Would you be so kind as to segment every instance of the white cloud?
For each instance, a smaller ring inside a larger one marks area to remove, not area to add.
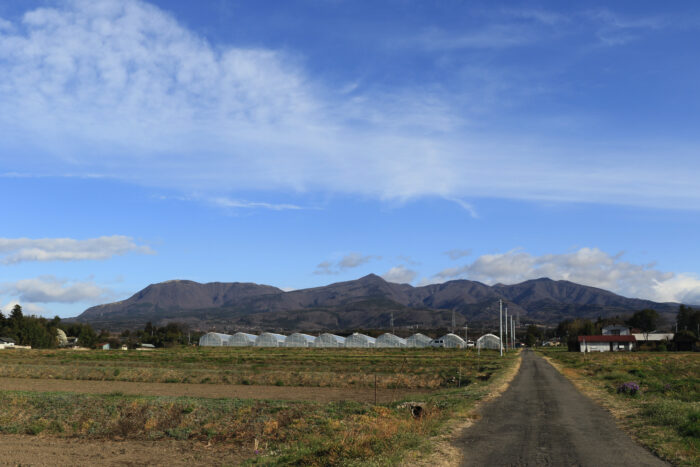
[[[471,250],[467,249],[466,250],[462,249],[452,249],[445,252],[443,253],[453,260],[456,260],[466,256],[468,256],[471,254]]]
[[[458,90],[427,86],[356,89],[349,94],[337,91],[337,84],[312,79],[298,56],[276,50],[213,44],[189,30],[163,10],[139,0],[66,0],[54,8],[41,8],[27,12],[20,23],[0,29],[0,160],[10,173],[83,176],[107,176],[148,185],[192,191],[228,193],[238,190],[322,191],[396,200],[433,196],[454,200],[475,215],[470,205],[460,200],[478,196],[538,200],[592,202],[697,209],[700,204],[700,189],[693,175],[698,172],[697,147],[680,147],[677,141],[666,144],[641,141],[629,147],[596,140],[595,146],[555,139],[552,131],[519,133],[510,128],[474,126],[488,110],[497,106],[479,100],[492,81]],[[454,37],[440,31],[427,33],[425,39],[433,48],[506,47],[536,40],[530,22],[526,25],[492,25]],[[240,208],[295,209],[296,205],[253,202],[231,198],[230,203]],[[540,24],[555,21],[555,16],[536,11],[519,14]],[[518,89],[532,90],[531,83],[523,82]],[[17,158],[17,150],[30,156]]]
[[[5,264],[12,264],[31,261],[67,261],[90,260],[101,260],[133,252],[143,254],[154,254],[148,246],[137,245],[131,237],[116,235],[81,240],[66,238],[48,238],[40,239],[18,238],[0,238],[0,261]]]
[[[384,274],[382,276],[386,281],[394,283],[409,283],[413,281],[417,275],[417,272],[407,268],[403,266],[397,266],[392,268]]]
[[[0,285],[0,292],[7,295],[18,297],[20,302],[39,303],[73,303],[87,301],[92,301],[105,298],[110,294],[109,290],[101,287],[91,282],[86,282],[70,281],[57,278],[53,276],[44,276],[36,278],[20,280],[12,283],[7,283]]]
[[[343,270],[355,268],[381,257],[373,255],[366,255],[356,252],[352,252],[347,254],[337,261],[324,261],[318,264],[314,273],[318,275],[326,275],[337,274]]]
[[[261,209],[266,209],[275,211],[290,210],[300,210],[305,208],[297,205],[280,203],[280,204],[261,202],[256,202],[233,199],[222,197],[218,197],[210,200],[212,204],[222,207],[227,208],[254,209],[258,208]]]
[[[448,268],[439,272],[430,280],[421,281],[421,285],[457,278],[466,278],[490,284],[499,283],[511,284],[542,277],[548,277],[555,280],[565,280],[606,289],[628,297],[643,298],[658,301],[673,301],[691,303],[700,303],[700,277],[690,274],[682,274],[660,271],[652,264],[636,264],[623,260],[623,254],[611,255],[596,248],[582,248],[574,252],[536,256],[520,250],[513,250],[506,253],[482,255],[472,262],[459,267]]]
[[[41,315],[47,312],[47,310],[40,306],[33,303],[20,303],[16,301],[11,301],[5,305],[1,306],[0,305],[0,309],[5,316],[9,316],[15,306],[16,305],[20,305],[22,308],[23,315]]]

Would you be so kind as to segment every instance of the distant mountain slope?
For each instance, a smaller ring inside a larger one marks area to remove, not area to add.
[[[499,284],[492,286],[470,280],[459,280],[419,287],[403,284],[390,283],[378,276],[371,274],[356,280],[336,283],[321,287],[285,292],[275,287],[250,283],[207,283],[179,280],[150,285],[126,300],[90,308],[74,319],[101,327],[116,329],[142,326],[149,321],[160,324],[171,321],[185,322],[198,329],[239,329],[320,330],[324,329],[345,330],[364,328],[388,328],[391,313],[396,326],[437,327],[449,326],[454,310],[458,326],[464,323],[491,322],[496,319],[499,299],[505,300],[510,312],[518,314],[522,321],[553,324],[567,318],[624,315],[645,308],[654,308],[669,319],[677,310],[678,304],[626,298],[608,291],[567,281],[555,281],[543,278],[512,285]]]

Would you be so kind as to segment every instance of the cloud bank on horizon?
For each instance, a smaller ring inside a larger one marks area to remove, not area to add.
[[[482,197],[623,204],[696,210],[700,204],[700,190],[692,174],[698,170],[697,141],[672,146],[658,139],[628,141],[609,134],[601,141],[555,136],[572,124],[584,132],[590,117],[556,113],[536,117],[550,124],[523,131],[516,125],[498,125],[499,111],[512,111],[512,104],[528,105],[531,93],[556,93],[557,73],[539,78],[539,84],[518,81],[519,72],[461,67],[453,71],[463,77],[464,87],[442,83],[338,89],[336,84],[314,77],[298,54],[271,48],[215,44],[184,26],[170,13],[140,0],[72,0],[28,11],[17,21],[2,20],[0,31],[0,123],[4,131],[0,149],[2,164],[12,173],[106,176],[140,184],[221,193],[243,189],[284,192],[331,192],[399,200],[433,196],[455,199]],[[617,47],[668,27],[668,21],[651,18],[625,18],[605,10],[567,15],[549,11],[503,9],[478,20],[470,32],[459,35],[452,31],[428,30],[414,37],[381,37],[379,45],[394,50],[427,51],[444,60],[450,52],[486,49],[493,53],[539,47],[549,39],[575,34],[572,47],[581,54],[592,47]],[[33,157],[16,158],[18,151],[31,152]],[[500,102],[499,95],[515,104]],[[479,121],[490,121],[487,129]]]

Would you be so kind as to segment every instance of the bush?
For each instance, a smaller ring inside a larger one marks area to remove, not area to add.
[[[638,383],[634,382],[626,382],[617,387],[617,394],[625,394],[633,396],[639,392],[640,388]]]

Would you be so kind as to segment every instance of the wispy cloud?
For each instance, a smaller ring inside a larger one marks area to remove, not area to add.
[[[655,146],[638,141],[633,149],[622,149],[598,140],[595,145],[559,139],[550,131],[524,134],[508,127],[492,127],[485,133],[478,124],[482,114],[467,112],[484,89],[445,88],[442,84],[373,87],[340,93],[336,84],[313,79],[296,55],[271,49],[213,44],[183,26],[167,12],[140,0],[71,0],[25,13],[22,21],[0,29],[0,129],[0,157],[7,173],[102,176],[186,192],[227,193],[260,190],[297,193],[324,192],[358,195],[385,200],[408,200],[431,195],[456,200],[485,197],[624,204],[692,209],[700,207],[700,188],[692,175],[699,170],[694,143],[681,149],[676,142]],[[457,34],[437,29],[418,34],[425,51],[475,49],[500,50],[543,41],[541,27],[558,24],[556,14],[538,10],[507,14],[501,19]],[[233,196],[220,201],[240,209],[298,209],[296,204],[250,201]],[[533,84],[525,81],[520,88],[531,89]],[[18,150],[32,157],[14,157]],[[466,202],[461,206],[476,215]],[[618,19],[607,23],[627,25]]]
[[[498,283],[512,284],[535,278],[546,277],[556,280],[565,280],[602,288],[627,296],[643,298],[660,301],[674,301],[690,303],[700,303],[700,278],[694,275],[661,271],[652,264],[636,264],[624,260],[624,254],[611,255],[596,248],[582,248],[573,252],[559,254],[533,255],[521,250],[513,250],[505,253],[483,255],[462,266],[447,268],[436,274],[433,278],[422,283],[431,283],[458,278],[466,278],[491,284]]]
[[[356,252],[352,252],[345,255],[338,261],[324,261],[318,264],[314,273],[318,275],[328,275],[337,274],[343,270],[352,269],[368,263],[381,257],[373,255],[365,255]]]
[[[82,240],[67,238],[46,238],[40,239],[18,238],[0,238],[0,261],[5,264],[12,264],[35,261],[67,261],[102,260],[129,253],[148,254],[155,254],[150,247],[143,245],[138,245],[131,237],[115,235]]]
[[[27,302],[32,303],[73,303],[87,301],[92,301],[105,298],[111,295],[110,291],[91,282],[69,281],[49,275],[30,279],[25,279],[10,283],[0,284],[0,292],[9,296],[18,297],[21,303]]]
[[[288,210],[300,210],[305,209],[304,207],[292,204],[287,204],[283,203],[279,204],[263,202],[258,202],[219,197],[210,199],[212,204],[222,207],[228,208],[253,209],[265,209],[277,211]]]
[[[454,260],[460,259],[460,258],[471,255],[472,251],[469,249],[452,249],[445,252],[443,253],[446,255],[451,259]]]
[[[391,268],[384,274],[382,276],[386,281],[394,283],[411,283],[416,277],[418,273],[416,271],[409,269],[404,266],[397,266]]]

